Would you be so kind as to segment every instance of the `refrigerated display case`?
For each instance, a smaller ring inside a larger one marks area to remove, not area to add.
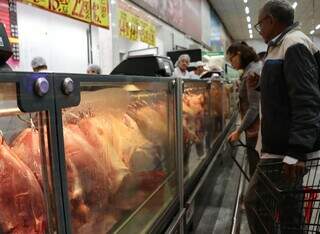
[[[174,92],[174,79],[166,79],[134,78],[121,76],[95,77],[61,74],[54,77],[57,93],[57,112],[61,107],[61,126],[60,137],[63,143],[67,195],[68,195],[68,217],[73,233],[143,233],[148,231],[178,198],[178,182],[176,148],[176,108]],[[67,95],[58,89],[66,78],[73,81],[74,91]]]

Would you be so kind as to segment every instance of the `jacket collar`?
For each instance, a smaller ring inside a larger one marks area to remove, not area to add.
[[[273,39],[268,43],[268,48],[270,47],[274,47],[280,45],[287,33],[288,33],[298,28],[299,26],[299,22],[295,22],[294,24],[288,27],[281,33]]]

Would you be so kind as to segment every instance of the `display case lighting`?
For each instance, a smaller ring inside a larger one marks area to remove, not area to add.
[[[298,3],[296,2],[295,1],[292,5],[293,8],[295,9],[297,7]]]
[[[248,23],[252,22],[251,21],[251,20],[250,16],[247,16],[246,18]]]
[[[249,7],[246,6],[245,9],[245,13],[248,14],[250,13]]]

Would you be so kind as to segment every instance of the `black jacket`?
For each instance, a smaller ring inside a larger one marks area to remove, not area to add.
[[[320,73],[320,55],[319,51],[308,37],[297,29],[297,25],[294,25],[286,30],[275,40],[269,43],[268,52],[262,72],[260,83],[261,97],[261,108],[262,116],[261,123],[262,145],[262,152],[280,155],[287,155],[302,160],[306,160],[306,154],[320,149],[320,85],[319,81]]]

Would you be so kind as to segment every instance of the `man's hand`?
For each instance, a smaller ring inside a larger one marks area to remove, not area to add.
[[[240,135],[242,135],[236,130],[232,132],[228,137],[229,142],[234,142],[239,140],[240,139]]]
[[[290,183],[294,183],[297,179],[299,177],[303,175],[305,171],[305,163],[301,161],[299,161],[295,164],[291,164],[284,163],[283,167],[283,171],[285,176],[285,179]]]

